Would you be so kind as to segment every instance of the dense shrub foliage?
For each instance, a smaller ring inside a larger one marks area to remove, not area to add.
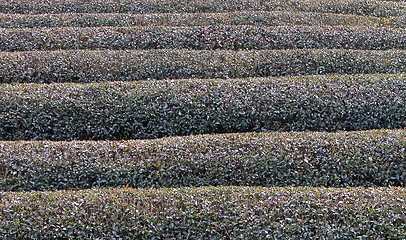
[[[1,159],[0,164],[0,190],[7,191],[73,189],[116,187],[127,185],[131,187],[168,187],[236,185],[255,186],[325,186],[329,187],[360,186],[368,187],[385,186],[406,186],[406,130],[376,130],[363,132],[317,133],[255,133],[177,137],[152,140],[112,141],[88,141],[58,142],[44,141],[12,142],[0,142]]]
[[[65,28],[5,29],[0,29],[0,51],[60,50],[69,49],[179,49],[212,50],[220,49],[227,50],[260,50],[305,48],[322,49],[356,49],[373,50],[406,49],[406,29],[363,27],[346,27],[338,26],[330,27],[322,26],[318,27],[308,26],[283,26],[267,27],[225,25],[221,26],[170,27],[166,26],[144,27],[137,27]]]
[[[351,15],[328,13],[307,12],[295,11],[239,11],[237,12],[215,13],[181,13],[173,14],[169,13],[153,14],[138,14],[106,13],[94,14],[90,13],[74,14],[41,14],[37,15],[25,14],[0,14],[0,27],[5,28],[24,28],[47,27],[98,27],[109,26],[113,27],[134,26],[197,26],[220,25],[242,25],[265,26],[303,25],[314,26],[360,26],[377,27],[382,26],[405,27],[406,23],[402,16],[385,18],[381,17]]]
[[[362,130],[388,128],[402,128],[406,126],[405,118],[406,112],[406,86],[405,75],[380,75],[353,75],[309,76],[281,78],[240,79],[224,80],[171,80],[82,84],[4,84],[0,86],[0,140],[34,140],[38,139],[59,140],[88,139],[127,139],[154,138],[166,136],[211,133],[262,131],[276,130],[281,131],[317,131]]]
[[[189,13],[202,12],[221,12],[246,11],[268,11],[279,10],[300,11],[338,13],[343,14],[370,15],[379,17],[398,16],[404,15],[406,11],[406,3],[402,2],[390,2],[378,0],[317,0],[313,1],[291,0],[268,0],[264,1],[252,0],[193,0],[189,1],[177,0],[164,0],[160,1],[152,0],[124,0],[120,1],[104,0],[94,0],[90,2],[87,0],[31,0],[27,1],[0,1],[0,12],[5,13],[39,14],[52,13],[144,13],[174,13],[185,12]]]
[[[47,238],[72,239],[80,238],[143,239],[187,239],[191,237],[198,239],[221,239],[225,237],[233,239],[297,239],[301,238],[314,239],[404,239],[406,235],[405,229],[406,219],[405,212],[406,190],[402,188],[354,188],[350,189],[302,188],[289,187],[285,188],[209,187],[205,188],[160,189],[115,189],[101,190],[97,189],[73,192],[60,191],[54,192],[0,193],[0,234],[14,238],[28,239]]]
[[[210,78],[237,78],[291,75],[328,74],[383,73],[401,73],[406,71],[406,51],[402,50],[375,51],[359,50],[320,50],[297,49],[293,50],[230,51],[220,50],[216,51],[202,50],[146,50],[142,51],[136,50],[76,50],[54,51],[12,52],[0,52],[0,83],[25,82],[84,82],[129,81],[153,79]]]
[[[396,0],[67,0],[0,0],[0,239],[360,239],[406,239],[406,1]]]

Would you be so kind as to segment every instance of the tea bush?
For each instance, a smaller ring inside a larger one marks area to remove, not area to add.
[[[401,16],[405,15],[406,9],[406,3],[402,2],[393,2],[377,0],[318,0],[312,1],[290,0],[274,0],[270,1],[244,0],[193,0],[189,1],[175,0],[166,0],[162,1],[148,0],[130,0],[116,1],[94,0],[90,2],[86,0],[30,0],[26,1],[0,1],[0,13],[38,14],[77,13],[134,13],[138,14],[155,13],[173,13],[222,12],[247,11],[267,11],[280,10],[297,11],[337,13],[342,14],[367,15],[380,17]]]
[[[174,14],[170,13],[142,14],[110,13],[83,13],[77,14],[73,13],[53,14],[0,14],[0,27],[5,28],[25,28],[48,27],[98,27],[109,26],[113,27],[134,26],[197,26],[220,25],[242,25],[265,26],[303,25],[314,26],[356,26],[377,27],[381,26],[406,27],[406,22],[402,16],[385,18],[380,17],[352,15],[328,13],[294,11],[239,11],[237,12],[213,13],[178,13]]]
[[[83,82],[130,81],[156,79],[209,78],[238,78],[295,75],[328,74],[387,73],[399,73],[406,72],[406,50],[375,51],[359,50],[333,50],[327,49],[313,50],[309,49],[277,50],[230,51],[220,50],[214,51],[208,50],[165,50],[102,50],[33,51],[29,52],[0,52],[0,83],[27,82]]]
[[[296,239],[300,238],[327,239],[375,239],[379,238],[394,239],[402,239],[406,238],[405,225],[406,218],[405,213],[406,190],[402,188],[353,188],[349,189],[294,187],[279,188],[215,187],[206,187],[202,188],[156,189],[134,189],[128,188],[100,190],[96,189],[73,192],[62,191],[48,192],[0,193],[0,234],[13,239],[57,238],[62,239],[84,238],[135,239],[184,239],[192,237],[202,239],[220,239],[225,237],[235,239]]]
[[[276,78],[203,80],[194,79],[184,80],[169,80],[83,84],[4,84],[0,86],[0,140],[84,140],[157,138],[166,136],[217,133],[261,131],[348,131],[389,128],[387,129],[405,128],[406,105],[405,74],[394,75],[336,75]]]
[[[245,186],[308,186],[349,187],[406,186],[406,130],[374,130],[375,131],[327,133],[245,133],[217,135],[205,135],[185,137],[175,137],[152,140],[106,141],[80,141],[66,142],[36,141],[0,142],[0,191],[20,191],[119,187],[125,185],[132,187],[169,187],[228,186],[232,185]]]
[[[219,26],[171,27],[166,26],[144,27],[137,27],[65,28],[5,29],[0,29],[0,51],[66,50],[70,49],[175,49],[210,50],[220,49],[225,50],[259,50],[308,48],[319,49],[354,49],[373,50],[406,49],[406,29],[385,28],[349,27],[336,26],[332,27],[294,26],[283,26],[267,27],[223,25]]]

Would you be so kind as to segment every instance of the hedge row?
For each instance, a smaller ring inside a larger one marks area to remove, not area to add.
[[[123,27],[81,28],[0,29],[0,51],[26,51],[45,50],[88,49],[176,49],[211,50],[219,49],[232,50],[260,50],[305,48],[322,49],[354,49],[373,50],[406,49],[406,29],[355,27],[333,27],[323,26],[319,27],[305,26],[288,26],[266,27],[224,25],[219,26],[171,27],[166,26],[152,27]]]
[[[153,79],[211,78],[237,78],[294,75],[327,74],[335,73],[339,74],[372,73],[401,73],[406,71],[406,51],[402,50],[375,51],[363,50],[310,50],[298,49],[294,50],[230,51],[217,51],[205,50],[201,51],[189,50],[154,50],[136,51],[132,50],[118,51],[106,50],[102,51],[78,50],[53,51],[13,52],[0,52],[0,83],[27,82],[84,82],[82,83],[109,81],[131,81]]]
[[[264,1],[252,0],[193,0],[189,1],[177,0],[166,0],[162,1],[148,0],[125,0],[121,1],[105,0],[95,0],[91,1],[85,0],[37,0],[23,1],[20,0],[16,1],[0,1],[0,13],[7,13],[33,14],[60,13],[130,13],[134,14],[143,13],[176,13],[219,12],[250,11],[270,11],[279,10],[298,11],[321,12],[347,14],[368,15],[380,17],[399,16],[405,15],[406,11],[406,2],[387,2],[379,0],[317,0],[313,1],[291,0],[268,0]]]
[[[52,192],[0,193],[0,233],[3,239],[106,239],[279,239],[406,239],[406,217],[405,212],[406,190],[402,188],[354,188],[346,189],[324,188],[297,188],[291,187],[281,188],[211,187],[207,188],[158,189],[126,189],[91,190],[72,192],[61,191]]]
[[[383,129],[402,128],[406,126],[405,118],[406,112],[406,75],[313,76],[305,77],[223,80],[181,80],[103,83],[83,85],[79,84],[16,84],[0,86],[0,140],[38,140],[42,139],[55,140],[92,140],[156,138],[165,136],[236,132],[265,131],[275,130],[282,131],[323,131]]]
[[[247,133],[185,137],[176,137],[153,140],[52,142],[48,141],[0,142],[1,157],[0,162],[0,191],[17,191],[75,189],[118,187],[125,185],[132,187],[173,187],[228,186],[232,185],[245,186],[321,186],[334,187],[361,186],[365,187],[388,186],[406,186],[406,130],[377,130],[362,132],[318,133]]]
[[[340,14],[287,11],[237,11],[239,12],[219,13],[197,13],[159,14],[124,14],[116,13],[82,14],[43,14],[39,15],[23,14],[0,14],[0,27],[5,28],[23,28],[46,27],[98,27],[109,26],[113,27],[134,26],[196,26],[219,25],[244,25],[267,26],[294,25],[306,25],[315,26],[326,25],[335,26],[339,25],[352,26],[383,26],[406,27],[406,21],[402,21],[401,17],[380,18],[369,16],[361,16]]]

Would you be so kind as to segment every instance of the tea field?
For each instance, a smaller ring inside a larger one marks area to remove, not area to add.
[[[406,1],[396,0],[190,0],[27,0],[1,0],[0,5],[0,239],[376,239],[406,239]]]

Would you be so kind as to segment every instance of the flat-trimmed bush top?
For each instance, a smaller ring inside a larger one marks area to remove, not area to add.
[[[48,192],[0,193],[0,236],[7,238],[87,238],[174,239],[218,239],[226,237],[234,239],[296,239],[300,238],[313,239],[354,239],[358,238],[375,239],[405,239],[406,219],[405,212],[406,188],[328,188],[290,187],[280,188],[224,187],[206,187],[202,188],[152,189],[136,189],[126,188],[101,190],[97,189],[73,192],[62,191]]]
[[[325,49],[261,50],[245,51],[215,50],[162,50],[75,50],[53,51],[11,52],[0,52],[0,83],[27,82],[83,82],[130,81],[156,79],[216,78],[239,78],[290,75],[331,74],[382,73],[399,73],[406,72],[406,50],[375,51],[363,50],[331,50]]]
[[[19,191],[119,187],[126,184],[132,187],[147,187],[224,186],[234,185],[257,186],[326,186],[330,187],[359,186],[369,187],[374,186],[406,186],[406,130],[375,130],[371,131],[328,133],[309,132],[257,133],[243,133],[181,137],[174,137],[151,140],[105,141],[72,141],[68,142],[34,141],[0,142],[0,191]]]
[[[0,12],[5,13],[39,14],[48,13],[181,13],[186,12],[190,13],[201,12],[218,12],[249,11],[262,11],[285,10],[295,11],[326,12],[347,14],[368,15],[381,17],[396,16],[401,16],[405,14],[406,10],[406,3],[402,2],[389,2],[377,0],[317,0],[313,1],[291,0],[268,0],[264,1],[252,0],[193,0],[189,1],[179,0],[166,0],[162,1],[150,0],[125,0],[121,1],[105,0],[94,0],[90,1],[84,0],[32,0],[26,1],[19,0],[15,1],[0,1]]]
[[[199,79],[177,80],[162,80],[134,82],[121,82],[82,84],[0,84],[0,140],[67,140],[82,139],[93,140],[154,138],[166,136],[212,133],[263,131],[318,131],[363,130],[389,128],[406,128],[405,116],[406,112],[405,74],[378,74],[376,75],[349,75],[305,76],[278,78],[234,79],[221,79],[203,80]]]
[[[406,29],[378,27],[317,26],[258,26],[236,25],[219,25],[212,26],[174,27],[163,26],[131,27],[101,27],[79,28],[74,27],[58,28],[48,28],[0,29],[0,51],[24,51],[47,50],[85,49],[165,49],[220,50],[260,50],[309,48],[316,49],[352,49],[373,50],[406,49]]]
[[[24,28],[47,27],[97,27],[110,26],[114,27],[133,26],[196,26],[219,25],[243,25],[266,26],[297,25],[322,26],[324,25],[331,26],[371,26],[406,27],[406,22],[400,17],[391,17],[387,18],[381,17],[366,16],[326,13],[291,11],[237,11],[239,12],[215,13],[178,13],[174,14],[168,13],[146,14],[103,13],[83,13],[77,14],[73,13],[55,14],[0,14],[0,27],[5,28]]]

